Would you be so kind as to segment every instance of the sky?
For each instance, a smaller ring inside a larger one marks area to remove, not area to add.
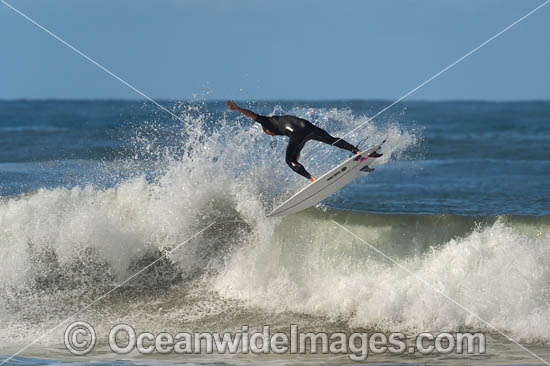
[[[397,99],[545,1],[541,0],[267,0],[80,0],[5,0],[149,96],[156,99],[298,99],[307,100],[330,99]],[[509,100],[550,100],[550,3],[410,96],[410,100],[476,99],[502,101]],[[0,99],[143,99],[140,95],[100,69],[0,2]]]

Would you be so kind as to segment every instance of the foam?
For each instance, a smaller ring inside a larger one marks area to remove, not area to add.
[[[191,285],[207,292],[214,290],[223,297],[272,309],[268,304],[279,304],[279,311],[293,308],[292,301],[304,301],[304,311],[328,312],[328,307],[338,301],[322,302],[323,272],[316,273],[311,288],[303,290],[292,274],[306,276],[315,272],[304,272],[300,262],[274,262],[282,245],[294,247],[288,254],[296,258],[303,258],[299,248],[315,248],[314,242],[322,241],[329,228],[319,226],[313,236],[306,236],[302,231],[310,226],[309,219],[299,221],[287,231],[286,242],[279,239],[282,222],[265,218],[265,212],[307,182],[290,170],[284,162],[285,138],[274,140],[246,122],[225,117],[217,121],[212,136],[217,145],[204,138],[211,117],[198,106],[183,112],[182,118],[197,127],[179,126],[173,133],[181,138],[178,145],[162,144],[154,136],[163,125],[152,120],[140,127],[133,142],[136,153],[134,160],[112,162],[104,173],[117,175],[122,170],[127,176],[108,189],[90,184],[72,188],[41,189],[22,195],[0,200],[0,257],[3,261],[0,271],[0,318],[6,321],[0,333],[0,339],[8,341],[18,334],[24,338],[46,328],[56,318],[60,319],[118,283],[212,222],[216,225],[199,238],[186,244],[162,263],[161,270],[144,275],[143,297],[168,284]],[[377,129],[369,122],[363,131],[379,136],[390,135],[382,164],[416,142],[416,137],[393,124]],[[304,113],[314,112],[313,121],[322,126],[329,123],[340,126],[341,132],[365,120],[366,116],[355,116],[348,110],[309,110]],[[354,261],[342,262],[342,269],[328,267],[335,258],[318,248],[313,256],[306,258],[305,264],[324,263],[345,285],[346,277],[340,272]],[[329,147],[314,164],[306,163],[320,173],[348,155]],[[340,305],[342,314],[353,307],[354,300],[350,298]],[[218,306],[204,298],[204,307]],[[288,295],[284,302],[270,296]],[[117,301],[136,301],[135,295]],[[136,281],[125,287],[142,288]],[[305,151],[303,157],[310,160],[313,155]],[[300,238],[311,243],[304,247]],[[254,283],[263,286],[257,289],[251,288]]]
[[[327,220],[298,226],[290,235],[276,231],[272,241],[237,253],[216,281],[216,288],[222,295],[243,300],[249,304],[273,312],[292,311],[343,320],[351,327],[362,327],[404,331],[455,330],[460,327],[491,330],[486,321],[522,340],[547,342],[550,338],[547,329],[550,324],[549,291],[550,268],[546,262],[550,252],[550,231],[547,227],[543,235],[529,235],[500,219],[490,225],[477,228],[463,237],[452,239],[413,255],[404,247],[388,250],[395,242],[378,240],[392,227],[375,227],[353,224],[346,226],[352,231],[402,263],[412,274],[402,270]],[[435,288],[472,311],[467,312],[439,294]]]

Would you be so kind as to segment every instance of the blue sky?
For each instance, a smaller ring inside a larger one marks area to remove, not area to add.
[[[116,0],[75,1],[71,0],[5,0],[19,9],[153,98],[166,99],[210,98],[261,99],[396,99],[543,2],[543,0],[398,0],[279,0],[275,1],[253,0]],[[515,27],[410,97],[415,100],[479,99],[500,100],[550,99],[550,3]],[[141,97],[5,6],[0,3],[1,58],[0,99],[29,98],[120,98],[137,99]]]

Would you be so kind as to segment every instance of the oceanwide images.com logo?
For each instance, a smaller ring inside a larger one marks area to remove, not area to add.
[[[154,353],[165,354],[173,353],[178,354],[268,354],[347,354],[352,361],[365,361],[369,354],[411,354],[418,353],[423,355],[434,354],[485,354],[485,336],[481,333],[442,333],[436,334],[425,332],[408,339],[404,333],[371,333],[357,332],[353,333],[335,332],[331,333],[319,332],[300,332],[297,325],[290,325],[287,332],[271,332],[271,327],[267,325],[263,326],[262,331],[251,331],[247,325],[242,325],[240,331],[219,333],[215,332],[199,332],[195,333],[183,332],[173,334],[165,332],[155,334],[150,332],[137,333],[131,325],[119,324],[112,327],[108,335],[108,345],[115,354],[125,355],[135,351],[145,355]],[[97,342],[96,330],[87,322],[78,321],[67,326],[64,336],[65,347],[74,355],[86,355],[93,350]]]

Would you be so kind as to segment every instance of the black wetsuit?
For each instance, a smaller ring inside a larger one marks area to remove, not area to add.
[[[300,152],[308,140],[314,140],[337,146],[337,147],[348,150],[352,152],[356,151],[355,147],[343,140],[333,137],[329,133],[306,120],[292,115],[276,116],[267,117],[259,115],[255,121],[261,124],[264,130],[268,130],[277,135],[285,135],[290,138],[286,153],[286,162],[295,172],[309,179],[311,176],[297,160]]]

